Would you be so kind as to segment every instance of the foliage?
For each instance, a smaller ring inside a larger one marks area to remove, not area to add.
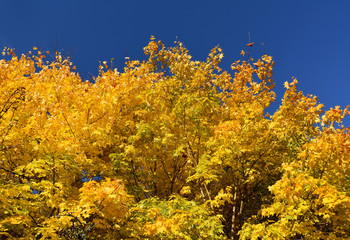
[[[134,236],[142,236],[151,239],[224,239],[221,221],[221,217],[217,215],[211,216],[209,207],[196,204],[194,201],[189,201],[184,198],[177,195],[173,195],[167,200],[161,200],[156,197],[143,200],[136,205],[131,211],[130,221],[135,223],[132,226]]]
[[[224,54],[218,46],[210,52],[206,61],[194,61],[186,48],[179,42],[169,49],[152,37],[150,43],[145,47],[146,61],[127,61],[123,72],[109,68],[107,61],[99,66],[100,71],[93,83],[82,81],[71,62],[58,53],[48,62],[49,54],[34,49],[35,53],[18,56],[10,49],[4,49],[0,66],[0,238],[32,239],[256,239],[350,239],[350,233],[350,146],[349,129],[343,126],[342,121],[348,113],[348,108],[335,107],[325,112],[315,96],[305,95],[297,89],[298,81],[285,82],[286,91],[280,106],[273,115],[266,112],[275,99],[272,57],[265,55],[257,60],[236,61],[232,65],[232,74],[218,67]]]

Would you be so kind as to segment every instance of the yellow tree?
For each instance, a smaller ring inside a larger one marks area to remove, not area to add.
[[[296,90],[296,79],[291,84],[285,83],[287,90],[281,108],[276,113],[276,122],[285,122],[292,127],[286,127],[283,138],[288,137],[290,146],[296,146],[293,157],[284,162],[282,178],[269,188],[274,197],[272,202],[263,207],[261,211],[243,226],[241,233],[241,239],[298,239],[302,238],[311,239],[350,239],[350,223],[349,214],[350,208],[349,183],[349,143],[349,129],[343,126],[342,120],[348,112],[347,108],[342,110],[338,107],[329,110],[320,118],[322,105],[316,104],[316,100],[313,96],[307,97]],[[316,127],[314,123],[321,123],[322,128]],[[291,121],[299,122],[291,125]]]
[[[189,179],[201,181],[206,189],[206,194],[210,204],[216,211],[224,216],[225,234],[232,239],[237,239],[239,230],[245,218],[251,215],[260,206],[263,196],[267,194],[265,188],[277,178],[282,160],[282,152],[277,151],[279,146],[277,136],[272,122],[265,110],[276,97],[272,89],[274,85],[272,81],[272,69],[274,64],[271,57],[264,56],[256,62],[236,61],[231,68],[236,71],[233,78],[226,78],[223,82],[219,82],[221,104],[220,109],[222,116],[212,136],[206,143],[208,150],[201,158],[194,175]]]
[[[63,59],[58,52],[52,61],[40,51],[19,57],[9,48],[2,53],[9,56],[0,61],[0,151],[0,233],[3,238],[30,239],[140,239],[212,239],[307,238],[349,238],[349,131],[340,123],[349,110],[331,109],[321,116],[323,107],[314,96],[306,96],[297,89],[297,79],[285,84],[286,90],[281,106],[274,114],[268,114],[267,109],[275,99],[274,86],[272,76],[274,63],[271,57],[266,55],[257,60],[237,61],[232,64],[232,74],[218,67],[224,54],[218,46],[210,52],[206,61],[194,61],[182,43],[176,42],[175,47],[168,48],[152,37],[150,42],[144,49],[148,59],[144,61],[128,61],[122,72],[109,68],[107,61],[102,63],[99,74],[92,83],[82,80],[68,59]]]
[[[53,218],[59,218],[67,213],[74,212],[82,197],[80,191],[83,186],[82,173],[87,172],[89,176],[95,176],[99,173],[109,177],[112,166],[106,159],[110,138],[108,134],[113,122],[107,115],[110,107],[108,97],[104,92],[102,83],[93,85],[86,82],[82,82],[79,76],[71,71],[70,63],[59,55],[51,62],[44,62],[45,56],[40,51],[35,55],[22,55],[20,59],[9,49],[5,53],[13,54],[9,61],[1,60],[1,89],[2,93],[1,140],[1,235],[25,239],[44,236],[48,234],[52,237],[58,235],[54,232],[63,230],[51,224]],[[120,190],[120,194],[127,196],[125,191]]]

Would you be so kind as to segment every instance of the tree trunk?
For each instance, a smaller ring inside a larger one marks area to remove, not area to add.
[[[244,204],[243,197],[240,191],[239,192],[237,187],[235,187],[235,189],[233,199],[232,215],[231,228],[231,240],[238,240],[239,238],[238,231],[240,230],[242,223],[242,216],[243,206]]]

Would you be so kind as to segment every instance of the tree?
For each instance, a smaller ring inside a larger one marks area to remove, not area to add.
[[[349,186],[349,129],[342,126],[341,121],[348,112],[347,108],[342,111],[338,106],[334,109],[331,109],[323,115],[321,125],[323,126],[316,136],[304,143],[301,147],[297,157],[294,161],[284,163],[283,168],[283,177],[270,187],[270,189],[274,196],[272,203],[263,207],[258,215],[244,225],[241,237],[243,239],[297,239],[301,237],[309,239],[348,239],[350,235],[349,220],[350,205]],[[336,122],[340,123],[340,128],[334,128]]]
[[[2,53],[9,56],[0,61],[0,138],[1,142],[0,185],[0,234],[2,238],[35,239],[254,239],[266,238],[295,239],[300,238],[321,239],[350,239],[349,158],[349,130],[341,124],[349,110],[337,107],[323,113],[323,107],[313,95],[306,96],[297,89],[297,80],[285,83],[286,91],[280,107],[273,115],[266,110],[275,99],[274,84],[272,77],[274,63],[271,57],[266,55],[257,60],[236,61],[232,65],[233,74],[218,67],[224,54],[218,46],[210,52],[206,61],[194,61],[182,43],[176,42],[175,47],[168,48],[152,37],[150,43],[145,47],[146,61],[127,61],[123,72],[109,68],[107,62],[103,62],[94,83],[82,81],[71,62],[57,54],[53,61],[46,61],[46,55],[35,48],[36,53],[19,57],[9,48]]]

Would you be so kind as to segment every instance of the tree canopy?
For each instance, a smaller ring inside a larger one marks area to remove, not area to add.
[[[112,68],[104,61],[99,67],[99,74],[92,83],[82,80],[69,59],[56,52],[53,59],[49,61],[49,54],[34,48],[34,52],[17,56],[12,49],[4,49],[0,67],[0,239],[245,239],[350,239],[350,130],[341,123],[350,112],[337,106],[325,111],[315,96],[305,94],[297,89],[298,81],[294,78],[285,84],[285,92],[280,106],[272,115],[266,111],[275,99],[272,56],[264,55],[256,61],[249,57],[233,62],[230,72],[222,70],[219,65],[223,57],[222,48],[216,47],[210,52],[206,61],[195,61],[181,42],[175,42],[175,46],[168,48],[160,41],[152,38],[144,50],[148,59],[144,61],[128,60],[122,72]]]

